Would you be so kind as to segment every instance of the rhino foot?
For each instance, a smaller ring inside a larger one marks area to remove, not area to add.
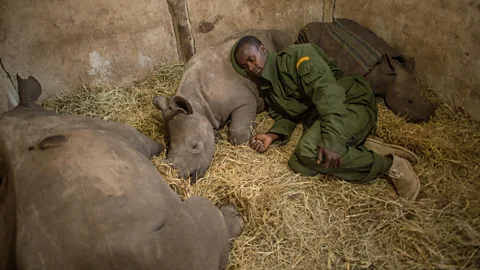
[[[229,239],[232,239],[238,237],[242,232],[244,228],[244,221],[242,217],[238,212],[236,208],[233,204],[224,204],[226,205],[222,205],[219,209],[222,213],[224,217],[224,219],[229,235]]]
[[[218,130],[214,130],[214,143],[216,143],[220,140],[223,139],[221,133],[220,135],[220,131]]]

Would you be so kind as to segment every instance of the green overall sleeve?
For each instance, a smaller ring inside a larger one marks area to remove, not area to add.
[[[276,143],[283,144],[287,143],[289,141],[292,134],[296,127],[296,123],[295,122],[283,117],[272,109],[270,109],[269,113],[274,120],[274,124],[272,126],[268,131],[268,133],[274,133],[280,135],[281,135],[280,139],[276,141]]]
[[[317,146],[331,150],[341,154],[345,154],[347,150],[346,144],[347,130],[347,126],[344,115],[348,112],[345,105],[345,90],[341,85],[337,84],[336,80],[328,65],[322,57],[316,53],[308,53],[308,56],[301,58],[296,64],[297,71],[300,77],[300,83],[306,95],[311,98],[312,102],[316,107],[320,115],[321,136],[319,136],[319,140]]]

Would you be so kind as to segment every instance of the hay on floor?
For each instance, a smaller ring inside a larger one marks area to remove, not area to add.
[[[207,197],[217,204],[232,202],[238,207],[246,221],[245,232],[234,242],[229,269],[357,269],[361,268],[392,269],[480,269],[480,125],[460,111],[436,98],[431,88],[424,87],[431,98],[440,103],[435,116],[428,124],[411,124],[396,116],[384,106],[380,106],[377,135],[387,142],[406,146],[422,156],[422,161],[415,168],[422,182],[422,190],[418,201],[414,203],[399,199],[390,183],[384,178],[367,185],[354,184],[323,176],[304,177],[294,173],[287,167],[287,161],[301,133],[299,126],[291,142],[284,146],[275,146],[264,154],[259,154],[245,146],[232,147],[224,138],[218,142],[213,162],[202,181],[193,186],[176,177],[175,172],[162,162],[163,156],[153,158],[153,163],[182,199],[197,194]],[[155,69],[152,74],[128,87],[120,88],[89,85],[71,93],[59,95],[57,99],[45,100],[44,105],[63,114],[81,114],[129,124],[154,139],[163,142],[163,122],[160,112],[153,107],[152,100],[156,94],[173,95],[181,77],[184,65],[174,64]],[[257,132],[265,132],[273,122],[264,112],[257,117]],[[225,129],[222,137],[227,138]]]

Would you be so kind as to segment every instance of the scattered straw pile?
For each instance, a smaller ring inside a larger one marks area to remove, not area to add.
[[[408,124],[381,105],[377,134],[387,142],[407,146],[424,158],[415,168],[422,182],[422,189],[418,201],[414,203],[398,199],[391,185],[384,179],[365,185],[347,183],[323,176],[305,177],[295,174],[287,167],[287,161],[301,132],[299,127],[290,143],[281,147],[275,146],[264,154],[258,154],[246,146],[234,147],[224,139],[217,144],[214,160],[203,181],[193,186],[177,178],[172,170],[161,162],[162,157],[154,158],[153,162],[173,189],[183,198],[196,194],[202,195],[217,203],[233,202],[240,210],[246,221],[245,231],[235,242],[231,257],[230,269],[357,269],[361,268],[380,269],[480,269],[480,125],[447,104],[441,103],[433,120],[427,124]],[[69,113],[87,115],[130,124],[156,140],[163,141],[163,121],[160,113],[152,105],[152,99],[156,94],[173,95],[184,68],[180,63],[155,69],[151,75],[127,88],[106,88],[94,85],[86,86],[76,92],[59,96],[57,100],[48,100],[43,104],[64,114]],[[272,122],[265,113],[257,117],[258,124],[257,131],[266,131]],[[435,100],[432,89],[426,89]],[[226,139],[226,130],[222,132]]]

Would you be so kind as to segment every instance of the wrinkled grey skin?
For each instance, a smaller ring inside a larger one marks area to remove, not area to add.
[[[41,93],[40,84],[31,76],[28,80],[19,79],[20,105],[0,117],[0,213],[0,269],[217,269],[225,267],[228,261],[229,239],[239,236],[243,227],[243,220],[232,205],[222,206],[219,211],[208,199],[197,196],[182,201],[163,179],[148,158],[163,151],[163,146],[151,140],[130,126],[81,116],[57,114],[33,103]]]
[[[251,125],[257,113],[264,110],[264,102],[259,96],[256,84],[238,74],[231,65],[230,58],[230,51],[237,40],[246,35],[253,35],[260,39],[268,50],[274,52],[293,43],[296,34],[279,31],[253,30],[235,34],[219,44],[195,55],[188,62],[175,96],[169,98],[161,96],[155,97],[154,102],[155,107],[161,110],[165,121],[167,135],[170,141],[168,148],[168,160],[184,179],[190,177],[191,183],[195,183],[208,169],[214,154],[214,144],[218,135],[218,131],[230,120],[228,140],[235,145],[242,144],[248,141],[251,136]]]
[[[380,62],[367,74],[364,77],[369,81],[376,96],[383,97],[387,106],[396,114],[401,116],[405,116],[410,120],[414,122],[427,122],[434,114],[437,105],[433,103],[427,98],[421,94],[421,90],[413,74],[415,66],[415,60],[412,58],[408,58],[402,63],[397,60],[392,58],[385,53],[381,58]]]

